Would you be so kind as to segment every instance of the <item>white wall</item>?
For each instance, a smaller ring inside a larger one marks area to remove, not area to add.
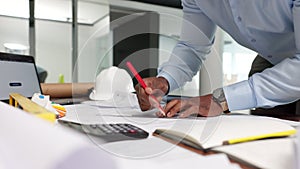
[[[71,80],[71,39],[71,25],[66,23],[62,23],[42,21],[37,21],[36,24],[36,64],[42,67],[48,71],[48,76],[45,82],[58,82],[59,74],[63,74],[66,82],[70,82]]]
[[[7,17],[4,17],[0,16],[0,25],[1,23],[0,30],[0,51],[5,51],[3,44],[6,43],[16,43],[28,46],[28,22],[22,19],[15,19],[17,18],[12,19]]]
[[[57,82],[58,80],[59,74],[63,74],[66,82],[71,82],[72,78],[71,67],[72,49],[71,36],[72,32],[70,23],[64,23],[38,20],[36,23],[36,64],[40,66],[48,71],[48,76],[45,82]],[[79,81],[83,82],[93,81],[98,64],[98,60],[101,59],[103,53],[106,49],[103,43],[107,40],[105,36],[109,31],[108,23],[110,22],[108,17],[94,26],[85,26],[83,25],[79,26],[79,53],[82,55],[79,55]],[[3,17],[0,17],[0,24],[2,25],[0,28],[0,50],[5,51],[3,44],[9,42],[22,44],[28,46],[28,24],[27,20],[23,19]],[[104,28],[103,25],[107,25]]]
[[[79,49],[78,64],[79,62],[78,76],[79,82],[93,82],[100,71],[112,65],[112,46],[111,34],[109,26],[109,17],[107,17],[92,27],[80,26],[80,30],[79,37],[80,35],[79,44]]]

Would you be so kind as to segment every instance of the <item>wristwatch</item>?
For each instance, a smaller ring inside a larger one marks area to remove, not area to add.
[[[229,113],[229,111],[225,95],[223,89],[224,88],[217,88],[219,89],[215,89],[212,94],[213,97],[211,98],[222,107],[224,113]]]

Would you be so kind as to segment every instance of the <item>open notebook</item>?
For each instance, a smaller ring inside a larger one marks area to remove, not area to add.
[[[243,115],[241,116],[232,116],[222,116],[210,118],[206,120],[195,120],[185,121],[187,120],[178,121],[175,125],[170,128],[159,128],[154,131],[153,135],[161,137],[172,141],[173,142],[182,144],[191,148],[202,150],[206,150],[214,147],[223,146],[227,144],[234,144],[242,142],[252,141],[269,138],[285,137],[288,136],[293,135],[297,132],[294,128],[287,124],[282,122],[269,119],[252,116]]]

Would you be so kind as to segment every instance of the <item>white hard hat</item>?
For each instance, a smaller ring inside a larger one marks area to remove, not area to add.
[[[95,85],[95,89],[91,92],[90,97],[91,100],[107,100],[112,99],[115,92],[117,91],[130,93],[135,91],[133,86],[133,82],[132,79],[127,71],[114,66],[111,67],[106,69],[105,69],[97,76]]]

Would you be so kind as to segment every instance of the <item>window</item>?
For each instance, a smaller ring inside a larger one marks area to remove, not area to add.
[[[223,60],[223,84],[224,86],[228,85],[248,79],[248,74],[250,70],[251,66],[252,63],[257,54],[254,52],[238,44],[227,34],[225,32],[224,39]]]

